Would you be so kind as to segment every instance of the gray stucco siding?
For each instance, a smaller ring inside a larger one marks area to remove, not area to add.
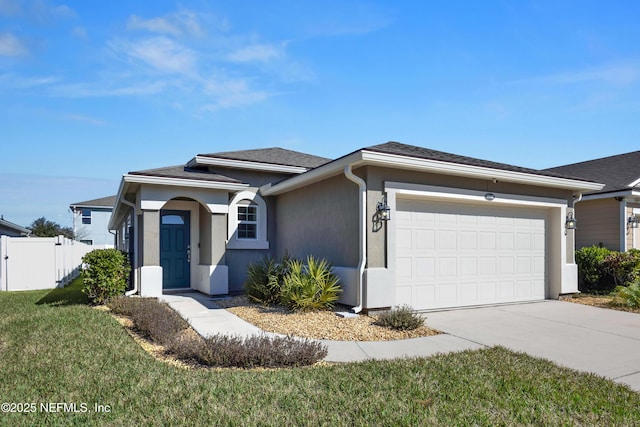
[[[271,252],[267,250],[227,250],[225,256],[228,268],[228,276],[229,294],[240,293],[244,291],[244,287],[247,277],[247,269],[249,265],[260,261]]]
[[[281,256],[286,253],[296,257],[304,258],[309,255],[326,259],[335,266],[356,267],[359,261],[358,244],[359,217],[358,194],[358,186],[343,175],[339,175],[278,196],[276,208],[276,237],[277,245],[274,255]]]

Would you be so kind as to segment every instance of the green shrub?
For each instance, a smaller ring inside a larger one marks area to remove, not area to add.
[[[621,305],[636,309],[640,308],[640,280],[636,280],[628,286],[617,286],[614,293],[614,302]]]
[[[339,284],[339,278],[332,273],[332,269],[329,263],[325,259],[317,260],[313,256],[308,256],[306,266],[299,260],[292,260],[288,262],[289,269],[288,273],[284,276],[280,297],[280,302],[284,305],[295,310],[309,310],[328,309],[334,306],[339,297],[342,290]]]
[[[634,250],[626,252],[611,252],[602,260],[601,265],[602,270],[612,278],[615,286],[623,286],[634,281],[638,275],[640,266],[640,257],[637,250]]]
[[[607,274],[605,273],[601,264],[604,260],[611,252],[609,249],[599,246],[583,247],[575,253],[576,262],[578,267],[579,279],[579,290],[583,292],[611,290],[613,287],[607,280]]]
[[[93,303],[99,304],[103,303],[110,297],[123,294],[127,287],[128,276],[130,269],[126,255],[122,252],[116,249],[98,249],[88,253],[81,259],[85,267],[83,274],[83,292],[85,292]]]
[[[257,263],[250,264],[248,267],[248,277],[245,283],[245,290],[248,297],[256,302],[269,305],[270,304],[277,303],[280,297],[280,293],[283,283],[284,277],[288,272],[289,259],[287,256],[280,262],[273,258],[267,256]]]
[[[413,330],[424,325],[424,318],[418,314],[408,305],[404,305],[385,312],[379,315],[375,323],[378,325],[398,330]]]
[[[195,360],[207,366],[248,368],[261,367],[271,368],[310,365],[324,358],[327,354],[327,348],[319,342],[301,338],[260,335],[256,335],[245,338],[218,334],[204,339],[183,334],[175,336],[168,349],[182,359]]]

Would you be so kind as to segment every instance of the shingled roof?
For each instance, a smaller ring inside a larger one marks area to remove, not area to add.
[[[198,154],[198,156],[204,157],[246,161],[262,163],[267,163],[279,165],[302,167],[311,169],[322,165],[330,161],[330,159],[277,147],[272,148],[256,149],[222,152],[207,154]]]
[[[242,181],[219,174],[210,172],[206,170],[190,168],[183,165],[177,165],[179,166],[174,166],[159,168],[137,171],[129,172],[130,175],[149,176],[180,179],[191,179],[209,181],[213,182],[236,183],[241,184]]]
[[[640,179],[640,151],[626,153],[562,166],[546,169],[545,171],[556,173],[569,174],[584,179],[593,180],[605,184],[605,187],[598,193],[604,193],[625,190],[630,190],[630,184]]]
[[[111,196],[79,202],[70,204],[71,207],[113,207],[116,199],[116,195]]]
[[[522,167],[496,162],[469,157],[444,152],[416,146],[408,145],[393,141],[382,144],[376,145],[362,149],[368,151],[412,157],[458,164],[488,168],[507,171],[525,173],[552,177],[574,179],[579,178],[568,174],[547,170],[545,171]]]

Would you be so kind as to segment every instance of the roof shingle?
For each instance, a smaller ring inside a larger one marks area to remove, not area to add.
[[[376,145],[362,149],[365,151],[370,151],[382,153],[399,155],[458,164],[488,168],[507,171],[525,173],[553,177],[575,179],[576,177],[552,171],[544,171],[485,160],[453,154],[411,145],[408,145],[393,141],[382,144]]]
[[[622,190],[630,190],[629,185],[640,178],[640,151],[626,153],[562,166],[546,169],[545,171],[556,173],[569,174],[584,179],[593,180],[605,184],[605,188],[598,192],[603,193]]]
[[[255,149],[214,153],[208,154],[200,154],[197,156],[235,160],[265,163],[288,166],[294,166],[308,168],[315,168],[330,161],[330,159],[277,147],[272,148]]]
[[[191,179],[215,182],[234,183],[242,183],[242,181],[219,174],[208,172],[210,171],[186,167],[183,165],[177,165],[179,166],[174,166],[137,171],[129,172],[130,175],[137,175],[184,179]]]

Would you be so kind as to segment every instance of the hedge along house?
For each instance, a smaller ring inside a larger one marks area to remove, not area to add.
[[[574,233],[564,227],[574,199],[583,192],[601,189],[600,184],[551,173],[465,157],[392,142],[359,150],[333,161],[280,149],[253,150],[197,156],[184,166],[129,173],[123,177],[112,221],[122,247],[135,252],[137,283],[141,295],[157,295],[167,290],[193,288],[211,295],[242,291],[247,265],[265,255],[305,257],[311,255],[328,259],[341,279],[344,291],[340,301],[359,311],[408,304],[419,310],[536,300],[577,292],[577,268],[573,260]]]

